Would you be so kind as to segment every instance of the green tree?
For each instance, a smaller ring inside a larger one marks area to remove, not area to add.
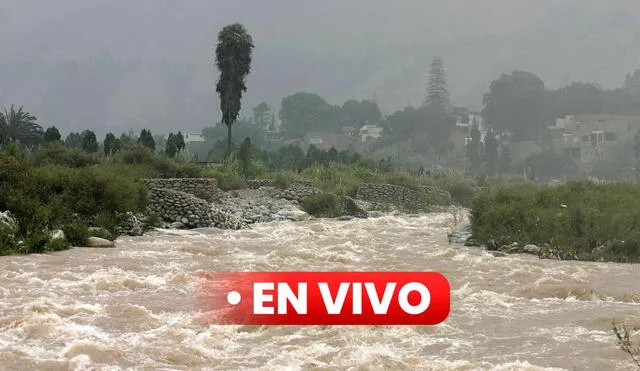
[[[83,139],[82,134],[78,133],[70,132],[67,136],[65,140],[65,144],[70,147],[80,149],[82,148]]]
[[[498,165],[499,155],[498,148],[499,150],[499,143],[493,130],[489,129],[485,135],[484,144],[484,158],[487,168],[487,172],[490,176],[494,174]]]
[[[166,142],[166,147],[165,152],[169,158],[173,158],[179,152],[185,148],[184,138],[180,131],[176,134],[170,133]]]
[[[398,111],[388,117],[382,124],[384,128],[382,145],[396,145],[400,144],[409,151],[421,154],[429,154],[436,158],[441,158],[449,154],[452,147],[451,140],[451,133],[456,121],[455,117],[452,116],[440,106],[435,104],[429,104],[416,109],[412,107],[406,107],[403,111]]]
[[[544,127],[547,114],[546,95],[544,83],[540,78],[528,72],[516,71],[509,75],[503,75],[498,79],[492,82],[488,93],[484,94],[483,99],[484,108],[483,113],[485,120],[492,123],[492,127],[500,133],[505,133],[509,132],[514,135],[514,140],[532,140]]]
[[[94,132],[89,130],[86,130],[81,134],[82,138],[82,145],[81,145],[83,150],[90,153],[94,153],[98,151],[99,145],[96,136]]]
[[[42,140],[43,134],[43,130],[41,126],[36,123],[37,119],[36,117],[23,110],[22,106],[16,111],[12,104],[9,111],[5,110],[5,112],[0,114],[0,145],[5,145],[11,142],[19,142],[29,147],[31,147],[37,144]]]
[[[249,176],[249,172],[251,163],[251,141],[247,136],[243,141],[240,146],[238,155],[242,168],[243,174],[247,177]]]
[[[232,134],[232,126],[235,122],[241,109],[241,104],[242,94],[247,90],[245,80],[251,69],[252,53],[254,46],[252,38],[240,23],[234,23],[223,28],[218,36],[218,43],[215,50],[216,65],[220,73],[220,76],[216,86],[216,91],[220,97],[220,106],[222,113],[222,122],[227,126],[228,132],[227,136],[228,156],[231,156]]]
[[[483,145],[481,141],[481,133],[477,124],[478,123],[474,123],[471,128],[470,134],[471,140],[467,144],[465,149],[465,153],[470,170],[471,174],[477,174],[482,163],[483,159],[482,150]]]
[[[104,140],[103,143],[103,147],[105,155],[108,156],[112,155],[116,153],[120,150],[120,141],[116,138],[114,134],[110,132],[106,135]]]
[[[144,146],[148,148],[152,151],[155,151],[155,141],[152,134],[150,130],[144,129],[142,129],[139,137],[137,141],[138,144],[142,144]]]
[[[357,101],[352,99],[345,101],[340,111],[340,115],[342,120],[343,125],[355,126],[355,127],[359,128],[365,125],[376,124],[381,120],[382,116],[381,112],[378,106],[374,101],[370,100]]]
[[[436,56],[432,60],[426,94],[425,105],[434,104],[445,109],[449,109],[449,93],[447,85],[447,78],[442,57]]]
[[[605,112],[610,109],[605,107],[605,102],[603,99],[603,93],[595,84],[573,83],[554,91],[547,92],[550,115],[549,120],[553,120],[558,117],[562,117],[573,114],[596,114]]]
[[[133,148],[136,144],[136,140],[132,131],[130,131],[129,134],[122,133],[118,141],[119,141],[120,149],[123,150],[127,150]]]
[[[59,131],[58,130],[55,126],[54,126],[47,128],[47,129],[44,134],[43,139],[44,143],[58,142],[61,140],[61,136]]]
[[[282,99],[281,108],[279,114],[284,134],[287,138],[302,138],[308,131],[333,132],[337,131],[339,127],[340,107],[328,104],[323,98],[316,94],[302,92],[298,92]]]
[[[182,151],[185,147],[185,144],[183,135],[180,130],[179,132],[175,135],[175,139],[176,147],[178,151]]]
[[[271,107],[263,102],[253,108],[253,117],[254,123],[264,129],[267,129],[270,123],[271,115]]]
[[[155,151],[156,149],[159,153],[162,152],[166,152],[167,139],[165,139],[164,135],[159,135],[159,134],[153,136],[155,144]]]
[[[167,139],[165,148],[165,152],[168,157],[173,158],[177,154],[178,150],[177,144],[176,141],[176,136],[172,133],[170,133]]]

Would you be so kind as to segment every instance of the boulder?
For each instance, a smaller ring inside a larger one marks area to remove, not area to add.
[[[111,241],[102,238],[96,237],[88,237],[85,243],[85,247],[86,247],[109,248],[114,247],[114,243]]]
[[[342,216],[351,216],[359,218],[368,218],[368,213],[364,205],[360,202],[350,197],[346,196],[343,200],[341,211]]]
[[[310,219],[310,215],[307,213],[301,210],[295,209],[291,209],[287,210],[282,210],[277,214],[280,215],[286,219],[294,221],[302,221]]]
[[[499,251],[487,251],[488,254],[493,256],[496,257],[506,257],[507,255],[506,253]]]
[[[541,249],[541,248],[533,244],[527,244],[529,245],[525,245],[523,249],[526,253],[537,255],[540,253]]]
[[[111,233],[106,229],[102,227],[89,227],[88,230],[89,234],[92,236],[104,238],[111,238]]]
[[[184,229],[185,227],[185,225],[181,222],[174,222],[169,225],[170,230],[171,229]]]

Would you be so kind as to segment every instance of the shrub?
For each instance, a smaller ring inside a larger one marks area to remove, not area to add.
[[[100,163],[100,159],[96,155],[88,153],[82,150],[67,146],[60,142],[54,142],[52,143],[45,143],[38,147],[32,154],[31,159],[31,163],[36,166],[59,165],[70,167],[84,167]]]
[[[291,172],[280,171],[275,173],[274,173],[268,178],[274,181],[274,184],[277,188],[284,189],[288,188],[295,180],[295,175]]]
[[[307,197],[302,200],[301,205],[304,211],[316,217],[326,217],[331,218],[340,216],[341,208],[341,198],[333,193],[321,193],[313,195]]]
[[[67,239],[72,246],[84,246],[89,235],[89,231],[88,227],[85,223],[79,222],[69,223],[62,227],[63,232],[64,232]]]
[[[471,217],[473,234],[479,243],[486,243],[492,239],[499,245],[515,242],[522,244],[532,243],[540,245],[545,243],[568,250],[574,250],[587,259],[603,259],[615,261],[640,261],[640,235],[637,231],[637,222],[640,218],[640,185],[634,184],[616,183],[599,185],[585,181],[573,181],[562,185],[552,186],[531,185],[527,186],[502,186],[472,200]]]
[[[137,165],[138,169],[143,169],[145,177],[170,178],[194,178],[202,176],[203,172],[203,168],[191,163],[178,163],[165,156],[153,153],[151,150],[141,145],[134,145],[131,149],[119,152],[114,158],[115,162],[128,165]]]
[[[240,167],[236,164],[230,164],[215,168],[211,175],[217,180],[218,186],[221,190],[225,191],[241,189],[246,187],[246,183],[244,179],[241,175],[241,171]]]
[[[38,230],[30,234],[25,241],[24,246],[24,252],[29,253],[43,253],[46,251],[47,245],[49,241],[49,235],[44,231]]]
[[[473,181],[463,179],[458,182],[453,183],[447,190],[450,194],[453,201],[459,205],[466,206],[470,205],[471,201],[474,197],[476,193],[473,187],[475,185]]]
[[[19,249],[19,245],[14,232],[8,227],[3,224],[0,224],[0,255],[9,255],[18,253]]]
[[[105,239],[109,240],[113,240],[114,238],[111,232],[105,228],[99,227],[88,228],[88,236],[86,237],[96,237]]]
[[[144,227],[145,227],[145,231],[150,230],[150,229],[160,227],[161,225],[162,220],[160,216],[154,213],[148,215]]]
[[[51,240],[47,242],[46,249],[48,251],[61,251],[69,249],[70,245],[69,244],[66,240],[62,239],[54,239],[56,240]]]

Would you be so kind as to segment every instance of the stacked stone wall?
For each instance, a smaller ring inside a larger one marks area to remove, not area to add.
[[[214,198],[218,192],[217,181],[213,178],[157,178],[155,179],[139,179],[143,182],[151,189],[166,189],[188,193],[201,197],[204,197],[210,200]]]
[[[149,189],[149,210],[159,216],[167,223],[179,222],[188,228],[208,227],[212,225],[212,210],[208,202],[197,197],[189,193],[169,189],[155,188]]]
[[[390,184],[376,184],[366,183],[359,186],[357,191],[356,198],[376,204],[382,204],[393,205],[409,211],[420,211],[427,210],[430,205],[443,202],[450,198],[448,193],[436,187],[428,186],[423,186],[413,189],[402,186]]]

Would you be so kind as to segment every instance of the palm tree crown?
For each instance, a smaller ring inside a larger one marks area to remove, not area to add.
[[[4,113],[0,113],[0,145],[4,145],[16,141],[20,142],[28,146],[32,146],[40,142],[44,133],[43,129],[40,125],[36,123],[36,117],[23,110],[22,106],[16,111],[13,104],[8,112],[6,108]]]

